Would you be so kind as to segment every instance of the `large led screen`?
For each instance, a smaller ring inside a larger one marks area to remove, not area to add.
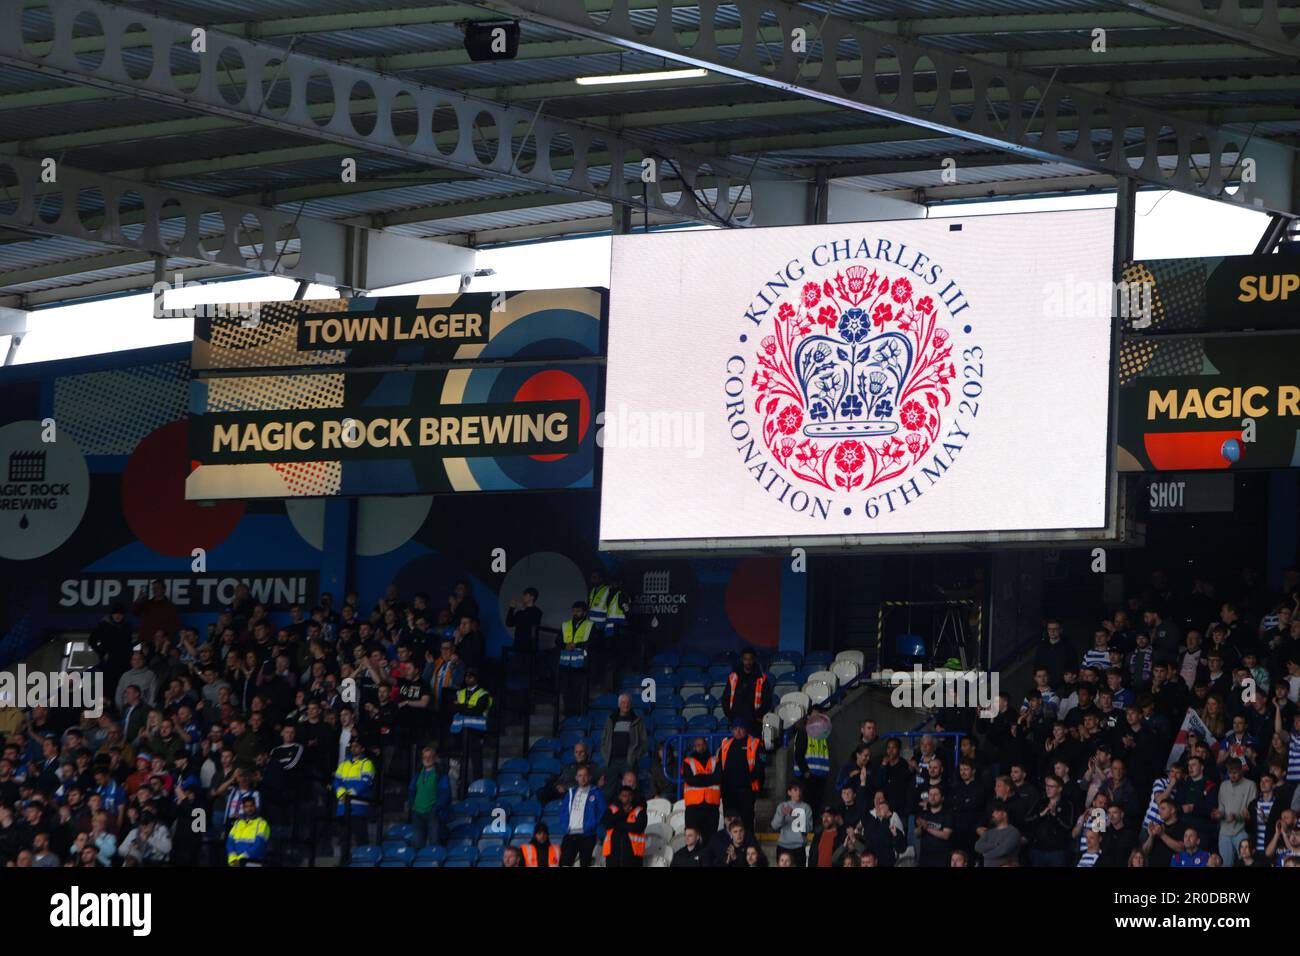
[[[756,229],[708,230],[617,237],[613,247],[606,401],[598,439],[604,449],[601,521],[602,548],[747,547],[1026,537],[1104,530],[1112,520],[1109,445],[1111,395],[1113,211],[1084,211]]]

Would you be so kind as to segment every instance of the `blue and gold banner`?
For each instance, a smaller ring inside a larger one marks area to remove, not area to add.
[[[596,423],[603,361],[604,292],[596,289],[562,290],[273,303],[260,304],[247,318],[199,319],[193,351],[194,376],[190,384],[187,497],[192,500],[413,494],[592,488]]]
[[[196,318],[191,365],[196,373],[230,370],[340,366],[346,368],[443,363],[564,360],[597,356],[603,353],[604,290],[579,288],[573,289],[254,303],[246,307],[247,314]]]

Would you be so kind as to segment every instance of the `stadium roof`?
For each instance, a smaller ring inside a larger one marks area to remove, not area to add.
[[[470,268],[467,247],[685,221],[742,224],[769,190],[808,183],[813,210],[831,181],[853,190],[920,202],[1114,188],[1116,171],[1149,188],[1172,187],[1290,217],[1297,213],[1294,146],[1300,129],[1300,4],[1261,0],[1208,4],[1198,0],[826,0],[797,4],[743,0],[489,0],[473,3],[400,0],[155,0],[113,4],[82,0],[0,0],[0,306],[27,308],[148,286],[178,268],[188,279],[268,271],[362,289]],[[472,63],[464,45],[466,23],[520,20],[520,45],[515,59]],[[630,85],[579,85],[577,77],[644,72],[704,66],[705,76]],[[340,181],[346,158],[356,162],[356,182]],[[956,161],[956,182],[944,181],[943,160]],[[193,52],[195,27],[204,28],[205,51]],[[649,157],[656,182],[641,181]]]

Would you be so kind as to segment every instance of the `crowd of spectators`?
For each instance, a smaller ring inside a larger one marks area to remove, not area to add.
[[[159,580],[129,608],[116,604],[90,634],[106,699],[97,719],[71,707],[0,708],[0,860],[8,865],[69,866],[253,864],[266,862],[278,835],[282,850],[310,840],[322,819],[341,818],[324,828],[327,837],[368,838],[383,770],[409,781],[415,820],[429,821],[429,799],[446,801],[446,763],[435,759],[432,783],[409,758],[416,745],[449,749],[466,758],[466,774],[482,775],[482,741],[492,697],[479,683],[480,669],[489,664],[474,599],[466,582],[457,583],[443,606],[434,606],[425,593],[400,601],[393,586],[368,611],[351,592],[338,607],[327,592],[310,611],[294,604],[280,622],[243,587],[206,633],[182,624]]]
[[[1268,593],[1249,572],[1226,601],[1200,579],[1183,595],[1158,573],[1147,592],[1105,616],[1082,642],[1053,619],[1033,657],[1034,685],[1018,702],[1003,694],[991,720],[955,708],[937,713],[934,731],[963,736],[922,736],[913,750],[867,721],[850,753],[830,753],[825,735],[801,721],[785,752],[789,765],[784,794],[770,793],[761,720],[775,705],[769,679],[752,651],[737,659],[724,699],[730,736],[715,748],[702,735],[681,759],[685,823],[670,855],[672,866],[1297,866],[1300,857],[1300,590],[1293,570],[1278,593]],[[394,788],[415,848],[443,843],[453,802],[484,774],[483,748],[494,700],[482,678],[500,666],[488,658],[473,596],[463,581],[436,607],[425,593],[406,598],[392,585],[369,610],[350,592],[336,609],[331,594],[277,622],[244,590],[204,633],[182,624],[158,582],[129,609],[116,605],[91,634],[109,701],[97,720],[71,709],[0,710],[0,863],[19,866],[246,865],[293,862],[294,847],[337,840],[342,851],[381,839],[382,784]],[[679,796],[628,694],[531,794],[553,809],[522,842],[501,851],[502,866],[642,865],[652,805]],[[585,662],[588,601],[577,601],[560,635],[561,660]],[[536,652],[539,615],[532,590],[512,606],[518,651]],[[611,594],[594,579],[590,601],[603,636]]]
[[[1049,620],[1033,658],[1033,686],[1019,702],[1003,694],[992,720],[978,719],[972,711],[940,711],[935,730],[964,732],[956,753],[943,752],[938,738],[922,738],[917,753],[902,761],[896,740],[879,740],[870,726],[836,782],[840,797],[831,799],[813,843],[815,861],[834,863],[856,853],[860,864],[881,865],[897,855],[924,867],[970,866],[1191,867],[1300,865],[1300,596],[1295,570],[1288,570],[1280,592],[1270,593],[1248,569],[1226,599],[1211,582],[1196,579],[1188,594],[1178,593],[1164,573],[1152,574],[1149,590],[1097,621],[1085,640],[1075,641],[1059,620]],[[889,819],[890,844],[878,821]]]

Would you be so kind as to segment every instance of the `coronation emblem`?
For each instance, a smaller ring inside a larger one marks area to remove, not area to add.
[[[796,283],[768,314],[749,384],[752,411],[761,417],[761,439],[771,456],[797,481],[833,492],[861,492],[902,477],[929,458],[935,445],[944,441],[944,426],[954,400],[951,384],[956,376],[951,331],[943,326],[943,302],[919,290],[920,280],[901,269],[892,271],[885,262],[826,269],[823,277]]]

